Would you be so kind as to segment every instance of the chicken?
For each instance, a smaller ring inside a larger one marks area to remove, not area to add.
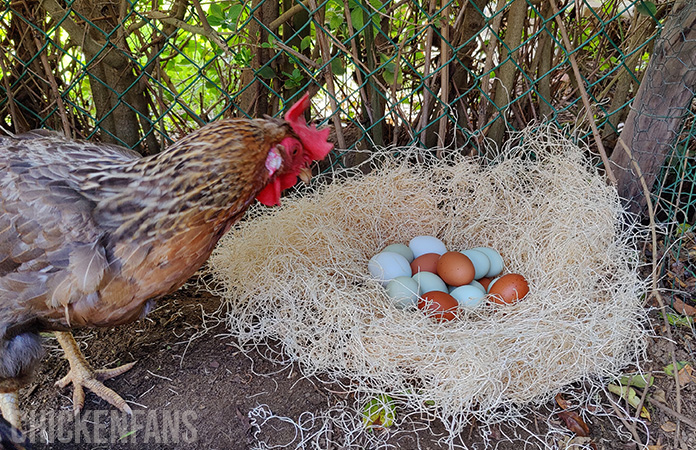
[[[136,153],[120,147],[68,140],[54,133],[39,131],[13,137],[0,137],[0,395],[3,416],[16,427],[20,425],[15,392],[27,382],[42,356],[40,332],[53,329],[71,365],[68,376],[56,384],[74,383],[74,407],[78,412],[84,401],[83,385],[125,412],[131,410],[122,398],[100,382],[125,371],[130,365],[99,371],[90,369],[68,330],[76,327],[120,325],[141,318],[151,309],[155,300],[179,288],[206,261],[219,239],[239,220],[255,198],[267,206],[280,204],[281,191],[292,186],[312,161],[324,158],[333,146],[327,142],[328,130],[306,125],[303,115],[310,104],[307,94],[285,114],[285,119],[228,119],[212,123],[183,138],[158,155],[141,158]]]

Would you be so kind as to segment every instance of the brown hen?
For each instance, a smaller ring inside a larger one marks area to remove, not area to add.
[[[74,407],[78,412],[84,403],[83,385],[125,412],[131,410],[123,399],[100,381],[128,370],[132,364],[109,370],[95,371],[89,367],[68,330],[75,327],[119,325],[145,316],[155,300],[179,288],[206,260],[222,235],[241,217],[255,198],[268,205],[279,204],[281,191],[295,184],[298,175],[314,160],[323,158],[333,146],[326,141],[328,131],[307,126],[302,116],[310,101],[306,95],[281,119],[232,119],[215,122],[185,137],[160,154],[143,158],[129,150],[114,146],[72,141],[50,132],[38,131],[15,137],[0,137],[0,389],[3,415],[16,427],[20,425],[15,392],[26,383],[42,356],[39,332],[53,329],[70,363],[70,372],[58,385],[74,384]]]

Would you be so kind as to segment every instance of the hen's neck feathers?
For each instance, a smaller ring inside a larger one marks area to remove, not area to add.
[[[160,154],[124,162],[101,164],[97,169],[88,163],[74,172],[82,179],[81,189],[86,196],[96,203],[94,218],[118,237],[138,238],[146,235],[176,233],[184,228],[209,222],[223,222],[242,214],[270,179],[265,165],[266,157],[273,146],[292,133],[282,121],[271,120],[230,119],[213,123],[181,139]]]

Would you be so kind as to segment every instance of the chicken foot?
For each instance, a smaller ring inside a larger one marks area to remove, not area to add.
[[[73,406],[75,415],[78,415],[84,406],[85,396],[83,388],[87,388],[95,394],[123,412],[132,414],[131,408],[119,394],[104,385],[102,381],[109,379],[122,374],[135,366],[135,361],[112,369],[92,369],[81,352],[76,341],[70,332],[55,332],[55,336],[63,349],[70,366],[69,373],[54,384],[62,389],[72,382],[74,388],[73,395]]]

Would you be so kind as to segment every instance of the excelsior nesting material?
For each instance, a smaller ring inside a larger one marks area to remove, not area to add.
[[[473,416],[488,422],[514,417],[522,406],[547,401],[564,386],[583,379],[591,383],[633,362],[642,345],[644,312],[639,299],[646,286],[637,273],[639,259],[635,244],[636,230],[624,212],[615,189],[609,186],[585,157],[585,151],[549,128],[516,136],[523,146],[506,148],[500,158],[486,165],[464,156],[437,162],[421,156],[427,152],[415,149],[383,152],[375,159],[381,166],[367,175],[339,176],[315,193],[284,200],[281,209],[254,209],[247,220],[224,238],[208,264],[227,303],[229,329],[244,344],[258,345],[273,340],[282,342],[283,354],[270,355],[284,362],[296,361],[305,375],[323,374],[346,383],[346,388],[357,393],[387,392],[406,408],[441,418],[452,434],[460,432]],[[438,236],[451,251],[485,246],[497,249],[504,259],[504,272],[520,273],[528,280],[530,290],[524,299],[512,305],[487,304],[475,310],[465,310],[453,321],[436,321],[420,312],[395,308],[381,283],[370,278],[367,261],[389,244],[404,243],[419,235]]]

